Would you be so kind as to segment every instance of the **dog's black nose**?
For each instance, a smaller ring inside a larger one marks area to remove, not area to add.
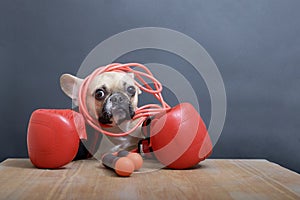
[[[116,104],[123,103],[126,97],[126,96],[120,93],[116,93],[112,95],[111,96],[109,99],[113,104]]]

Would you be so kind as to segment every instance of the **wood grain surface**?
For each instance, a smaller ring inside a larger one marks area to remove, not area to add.
[[[53,170],[45,170],[34,168],[28,159],[8,159],[0,164],[0,199],[68,199],[181,199],[240,199],[244,200],[253,199],[269,199],[273,200],[294,199],[300,199],[300,175],[284,168],[276,164],[263,160],[228,160],[210,159],[206,160],[193,169],[185,170],[171,170],[163,169],[145,173],[135,173],[129,178],[116,177],[115,173],[105,168],[96,160],[85,160],[72,162],[61,169]]]

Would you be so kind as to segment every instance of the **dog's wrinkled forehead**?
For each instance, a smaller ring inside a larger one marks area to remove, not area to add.
[[[103,87],[110,89],[116,90],[123,91],[126,86],[133,85],[131,86],[135,85],[133,77],[133,74],[128,73],[110,72],[106,72],[104,73],[99,75],[93,79],[88,87],[90,92],[92,93],[97,89],[99,89]]]

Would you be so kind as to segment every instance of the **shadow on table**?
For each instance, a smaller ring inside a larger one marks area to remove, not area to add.
[[[37,168],[33,165],[29,159],[9,159],[0,164],[3,166],[8,167],[20,168],[25,169],[40,169],[38,168]],[[60,167],[62,168],[52,169],[49,170],[63,170],[67,168],[65,167]],[[42,168],[41,170],[43,170]]]
[[[203,164],[198,164],[190,168],[184,169],[178,169],[179,170],[188,170],[186,171],[195,170],[203,169],[207,168],[207,166]],[[161,169],[164,170],[176,170],[176,169],[164,168]]]

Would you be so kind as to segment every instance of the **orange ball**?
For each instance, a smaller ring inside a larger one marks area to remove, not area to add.
[[[126,157],[122,157],[118,159],[115,164],[114,168],[116,173],[120,176],[126,177],[130,176],[133,172],[135,168],[135,167],[134,163],[128,158]]]
[[[136,153],[130,153],[127,155],[127,159],[128,157],[134,164],[134,169],[137,170],[138,170],[142,167],[143,163],[143,159],[140,154]]]

